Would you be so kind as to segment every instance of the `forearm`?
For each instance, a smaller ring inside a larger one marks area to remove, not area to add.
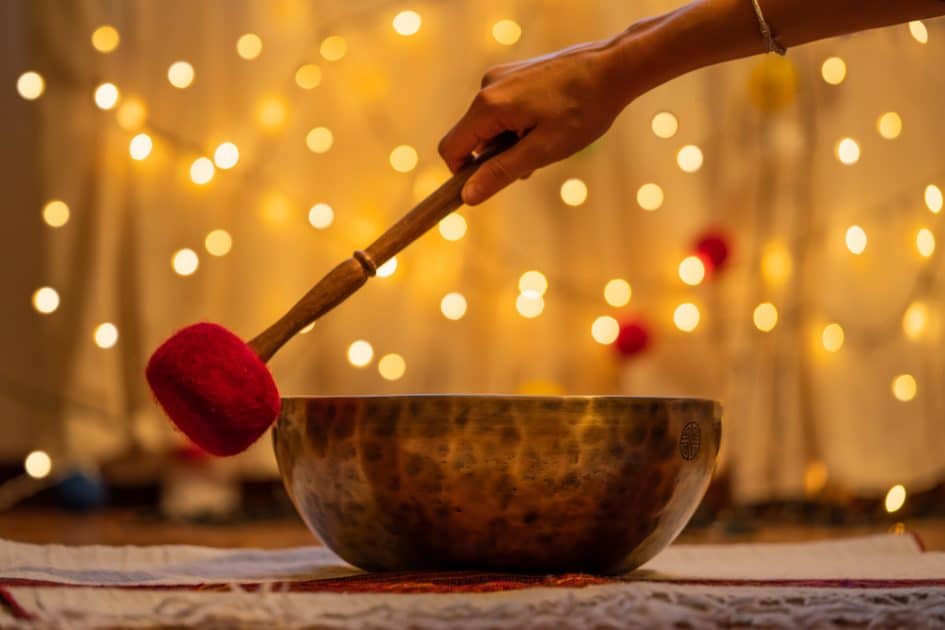
[[[766,48],[751,0],[696,0],[669,13],[640,21],[610,42],[612,65],[627,89],[628,101],[640,93],[693,70],[722,62],[765,52]],[[789,48],[823,38],[945,14],[945,0],[760,0],[764,15],[779,43]]]

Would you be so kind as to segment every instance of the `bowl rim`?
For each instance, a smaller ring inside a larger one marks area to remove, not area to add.
[[[533,401],[606,401],[660,403],[664,404],[681,403],[689,403],[721,405],[720,401],[711,398],[676,396],[648,396],[609,394],[598,395],[594,394],[541,395],[487,393],[411,393],[409,394],[331,394],[307,395],[285,395],[281,397],[282,401],[318,400],[322,401],[339,400],[407,400],[430,399]]]

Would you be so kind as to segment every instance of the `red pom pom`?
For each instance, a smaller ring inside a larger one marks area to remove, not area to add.
[[[638,320],[633,320],[621,323],[619,333],[614,345],[618,352],[625,357],[630,357],[641,353],[645,351],[649,345],[650,339],[649,329],[644,323]]]
[[[166,341],[154,352],[146,368],[146,377],[156,398],[175,425],[201,448],[215,455],[232,455],[243,451],[263,434],[277,417],[281,402],[275,383],[264,363],[242,340],[221,326],[209,323],[200,323],[182,329]]]
[[[723,234],[718,232],[708,232],[698,238],[694,247],[696,255],[700,257],[709,273],[720,271],[726,264],[730,254],[730,248],[727,237]]]

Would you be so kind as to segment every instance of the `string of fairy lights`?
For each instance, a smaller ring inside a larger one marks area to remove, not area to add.
[[[221,172],[255,167],[242,163],[238,145],[226,140],[208,150],[202,142],[184,138],[148,120],[148,105],[138,96],[124,95],[117,84],[103,81],[92,88],[92,101],[98,109],[113,113],[116,125],[128,135],[128,156],[136,162],[150,159],[157,142],[201,152],[189,165],[189,180],[197,187],[210,186]],[[393,171],[413,175],[413,197],[422,199],[442,182],[447,173],[442,165],[416,170],[421,159],[416,149],[406,143],[392,147],[387,159]],[[570,298],[583,299],[622,310],[631,303],[633,289],[627,278],[613,277],[591,296],[585,287],[553,277],[550,284]],[[521,318],[534,319],[543,313],[550,279],[541,270],[529,269],[520,275],[514,307]],[[763,248],[759,270],[765,279],[776,284],[792,271],[789,249],[781,242],[770,242]],[[901,330],[909,340],[919,340],[929,326],[932,311],[927,299],[915,298],[901,311]],[[288,115],[285,98],[267,95],[256,110],[256,123],[265,130],[280,129]],[[710,276],[705,258],[695,253],[682,257],[675,269],[684,287],[700,287]],[[671,325],[684,334],[698,331],[703,314],[695,301],[686,300],[674,306]],[[602,345],[613,345],[621,332],[621,321],[612,314],[601,314],[590,323],[590,339]],[[31,69],[20,74],[15,85],[20,97],[31,102],[43,97],[47,84],[41,72]],[[655,212],[664,206],[665,192],[658,182],[644,182],[636,189],[635,202],[643,212]],[[323,71],[318,64],[307,61],[298,64],[290,83],[305,93],[322,85]],[[106,23],[92,30],[90,44],[100,54],[113,54],[121,45],[121,35],[115,27]],[[524,34],[520,23],[505,17],[487,26],[494,41],[503,46],[514,46]],[[167,67],[166,80],[177,91],[193,86],[198,70],[186,60],[176,60]],[[560,183],[559,198],[568,207],[585,205],[590,194],[586,182],[573,176]],[[186,246],[170,254],[171,270],[181,276],[192,276],[200,268],[200,252]],[[758,332],[769,333],[778,326],[779,310],[775,302],[765,301],[755,305],[750,318]],[[675,151],[675,163],[683,173],[698,173],[706,159],[700,146],[686,143]],[[69,223],[71,211],[67,201],[52,198],[41,209],[42,220],[52,229],[62,229]],[[415,36],[423,26],[423,16],[413,9],[395,12],[389,24],[398,36]],[[346,38],[330,33],[317,44],[318,54],[326,64],[341,61],[349,52]],[[202,246],[211,257],[225,257],[233,248],[233,237],[225,228],[209,230]],[[313,154],[327,154],[334,146],[334,133],[327,126],[316,126],[305,132],[305,145]],[[377,357],[377,371],[384,380],[395,381],[406,375],[407,360],[396,352]],[[681,123],[671,111],[659,111],[650,118],[650,129],[658,139],[674,139]],[[838,353],[848,341],[843,324],[832,320],[820,330],[820,343],[828,353]],[[40,315],[53,315],[60,306],[60,294],[53,286],[41,286],[32,294],[32,305]],[[447,320],[461,320],[470,306],[462,292],[451,291],[442,296],[438,308]],[[234,51],[242,60],[253,61],[263,53],[264,41],[257,33],[247,32],[237,38]],[[346,348],[350,365],[363,369],[374,363],[375,351],[369,340],[356,339]],[[834,157],[843,165],[854,166],[861,158],[860,143],[854,137],[841,137],[833,146]],[[314,230],[328,230],[335,223],[335,208],[320,201],[307,209],[307,221]],[[876,133],[892,142],[902,133],[903,120],[897,111],[880,112],[876,120]],[[825,59],[820,68],[822,80],[830,86],[842,86],[846,76],[846,63],[839,55]],[[453,213],[439,223],[438,232],[445,241],[460,241],[469,228],[462,214]],[[842,235],[850,255],[863,256],[870,240],[862,225],[850,225]],[[897,374],[891,381],[892,396],[905,403],[915,398],[919,386],[911,374]],[[96,346],[107,350],[117,345],[120,332],[114,323],[106,321],[95,325],[91,337]],[[47,454],[36,450],[26,457],[26,473],[35,478],[47,477],[53,466]],[[915,248],[921,258],[930,259],[936,250],[935,231],[923,225],[915,234]],[[930,181],[922,192],[923,204],[932,215],[940,214],[944,204],[941,187]],[[928,30],[920,20],[906,25],[913,39],[922,46],[928,43]],[[905,500],[905,489],[898,485],[887,494],[886,508],[893,513]],[[380,279],[395,275],[398,265],[396,256],[378,269]],[[284,206],[267,210],[271,214],[288,213]]]

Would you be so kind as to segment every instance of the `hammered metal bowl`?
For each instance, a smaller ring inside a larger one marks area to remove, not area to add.
[[[622,573],[641,565],[668,545],[682,530],[703,496],[711,476],[720,441],[721,409],[717,402],[692,399],[610,397],[534,397],[487,395],[415,395],[403,396],[309,397],[285,398],[273,436],[278,465],[289,496],[309,528],[343,559],[364,570],[467,569],[533,572]]]

